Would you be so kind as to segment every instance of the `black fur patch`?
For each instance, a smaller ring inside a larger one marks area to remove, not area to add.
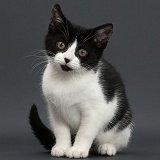
[[[102,56],[103,51],[104,49],[107,45],[109,39],[113,31],[113,24],[109,23],[90,29],[85,28],[81,26],[76,25],[70,22],[63,14],[59,5],[55,5],[52,10],[52,14],[51,21],[49,25],[48,33],[46,36],[45,42],[45,46],[46,50],[51,52],[47,52],[48,56],[55,56],[57,52],[62,51],[60,52],[65,52],[68,48],[75,40],[76,38],[77,42],[77,47],[75,52],[75,56],[77,56],[80,61],[81,65],[82,66],[89,70],[94,69],[97,65]],[[83,57],[80,57],[77,53],[79,49],[83,49],[88,52],[87,56]],[[61,50],[57,48],[57,42],[64,42],[65,46],[66,46],[64,50]],[[50,53],[52,52],[53,54]]]
[[[34,105],[33,105],[30,112],[29,119],[30,124],[33,132],[36,137],[37,137],[40,142],[47,150],[52,150],[50,149],[54,146],[55,142],[55,138],[51,130],[46,127],[42,122],[39,117],[37,109],[38,108]]]
[[[111,101],[114,97],[116,94],[118,98],[118,107],[117,111],[115,115],[112,119],[106,126],[104,130],[106,131],[111,129],[116,125],[118,124],[118,130],[122,130],[128,126],[132,121],[132,115],[125,92],[125,88],[123,82],[120,77],[120,75],[119,75],[111,64],[104,60],[102,60],[101,63],[101,67],[100,82],[99,82],[102,86],[103,92],[106,98],[107,103],[108,102]]]

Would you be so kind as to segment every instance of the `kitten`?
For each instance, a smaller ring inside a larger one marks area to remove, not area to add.
[[[102,58],[103,51],[107,45],[108,41],[112,34],[113,30],[113,25],[109,23],[95,28],[89,29],[71,23],[64,15],[61,10],[60,6],[57,3],[52,10],[52,14],[51,21],[49,25],[48,33],[45,40],[45,46],[47,53],[48,63],[43,75],[42,84],[42,88],[44,96],[48,105],[49,118],[52,131],[45,126],[41,121],[38,115],[37,109],[35,105],[32,107],[29,118],[34,133],[45,148],[51,150],[51,155],[58,157],[65,156],[71,158],[84,158],[88,156],[91,146],[95,147],[100,155],[106,155],[111,156],[115,155],[117,151],[127,146],[131,135],[132,121],[132,114],[127,100],[123,83],[119,75],[111,64]]]

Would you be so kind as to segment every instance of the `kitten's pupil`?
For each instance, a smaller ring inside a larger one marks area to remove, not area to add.
[[[63,42],[57,42],[57,47],[62,50],[63,49],[65,48],[65,43]]]
[[[82,49],[81,48],[78,52],[78,55],[82,57],[83,57],[87,56],[88,52],[86,50]]]

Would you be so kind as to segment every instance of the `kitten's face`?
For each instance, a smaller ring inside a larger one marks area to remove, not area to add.
[[[72,24],[71,22],[66,19],[61,10],[59,5],[55,5],[52,10],[52,15],[48,33],[46,37],[45,46],[46,46],[47,54],[49,59],[49,63],[50,63],[57,67],[66,72],[69,71],[74,71],[72,70],[79,72],[88,70],[95,69],[102,55],[104,49],[107,45],[107,43],[112,33],[113,29],[113,25],[111,24],[107,24],[91,29],[87,29],[83,27]]]

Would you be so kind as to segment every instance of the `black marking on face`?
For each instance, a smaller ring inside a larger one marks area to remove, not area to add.
[[[54,57],[59,51],[64,52],[65,52],[74,41],[77,40],[77,47],[75,53],[75,55],[80,61],[81,66],[86,68],[88,70],[94,69],[97,67],[98,63],[102,56],[103,52],[103,51],[107,45],[109,39],[113,31],[113,25],[110,23],[97,27],[96,28],[88,29],[84,27],[73,24],[64,16],[59,5],[55,5],[52,10],[51,22],[50,22],[49,26],[48,33],[45,40],[45,48],[53,53],[47,52],[47,55],[50,56]],[[65,44],[64,50],[63,48],[62,50],[59,43],[59,48],[58,49],[57,44],[58,42],[61,42]],[[80,55],[79,52],[80,50],[84,50],[88,53],[84,56],[82,56],[82,52]]]
[[[67,71],[72,71],[72,69],[65,65],[61,65],[61,69],[64,71],[69,72]]]

